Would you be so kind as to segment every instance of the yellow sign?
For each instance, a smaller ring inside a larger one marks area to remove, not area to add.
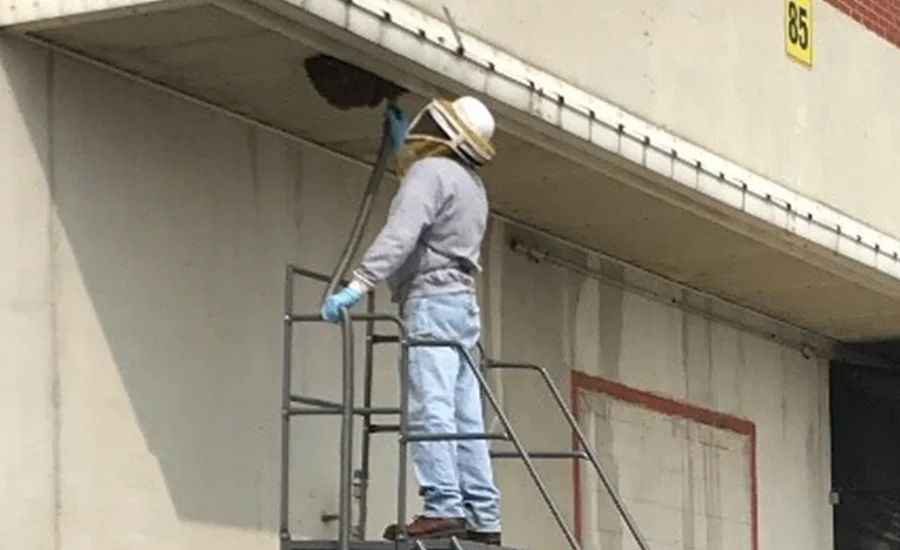
[[[813,48],[813,28],[811,0],[785,0],[785,47],[788,55],[804,65],[812,66]]]

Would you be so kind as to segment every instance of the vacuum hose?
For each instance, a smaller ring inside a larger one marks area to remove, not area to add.
[[[322,298],[323,302],[334,292],[345,277],[351,260],[357,251],[360,240],[369,218],[377,191],[386,170],[391,150],[389,136],[390,128],[387,115],[389,110],[395,103],[389,99],[385,113],[380,147],[374,167],[371,173],[352,229],[347,242],[344,247],[341,257],[334,269],[331,278]]]

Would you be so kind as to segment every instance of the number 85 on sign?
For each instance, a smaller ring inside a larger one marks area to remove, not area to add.
[[[804,65],[811,66],[812,61],[813,28],[811,0],[785,0],[785,45],[787,54]]]

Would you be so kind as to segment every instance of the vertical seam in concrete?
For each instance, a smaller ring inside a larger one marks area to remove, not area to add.
[[[583,545],[583,513],[581,479],[581,461],[577,458],[573,458],[571,465],[572,479],[573,488],[572,492],[573,500],[573,528],[576,539],[579,543]],[[570,405],[572,414],[576,421],[579,422],[579,389],[574,378],[575,370],[570,370],[569,375]],[[573,451],[580,451],[580,442],[575,431],[576,430],[572,430],[571,438]]]
[[[684,394],[688,400],[692,400],[696,398],[694,390],[692,386],[691,365],[690,321],[690,315],[687,311],[681,310],[681,324],[680,328],[681,334],[681,347],[682,369],[684,376]]]
[[[779,357],[779,365],[782,378],[781,383],[781,400],[780,404],[781,420],[782,442],[787,444],[788,440],[788,386],[790,383],[789,377],[790,361],[788,357],[784,346],[778,345]]]
[[[817,364],[820,370],[818,394],[820,411],[818,431],[820,440],[820,460],[822,464],[821,472],[827,473],[826,494],[821,506],[825,510],[824,516],[828,518],[828,529],[819,531],[820,537],[824,538],[825,543],[817,546],[821,548],[833,547],[834,543],[834,519],[833,508],[828,504],[831,491],[833,490],[832,484],[833,466],[831,423],[831,395],[830,391],[832,374],[829,362]]]
[[[46,114],[47,148],[45,173],[48,189],[48,217],[47,221],[48,241],[48,272],[50,320],[50,366],[51,372],[52,438],[53,534],[54,550],[62,549],[61,517],[62,507],[61,482],[61,386],[59,362],[58,299],[59,289],[57,256],[58,252],[58,236],[55,219],[56,187],[55,183],[54,126],[54,94],[55,56],[54,52],[48,52],[46,67]]]
[[[305,151],[303,145],[293,149],[292,168],[292,174],[293,184],[291,187],[290,207],[289,216],[294,225],[296,242],[295,257],[299,258],[303,247],[303,242],[305,234],[302,227],[304,222],[302,214],[303,204],[303,195],[305,191]]]
[[[257,231],[261,223],[262,211],[262,184],[260,172],[259,137],[257,129],[252,126],[248,126],[246,130],[246,140],[248,159],[250,181],[253,193],[253,216],[254,230]]]
[[[714,349],[713,345],[714,339],[714,327],[712,318],[705,318],[705,334],[707,357],[707,378],[708,382],[707,391],[708,406],[716,410],[719,401],[716,397],[716,391],[715,376],[716,370],[714,367]],[[703,301],[707,310],[711,310],[710,300]]]

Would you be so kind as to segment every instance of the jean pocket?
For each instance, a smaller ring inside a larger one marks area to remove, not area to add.
[[[434,324],[432,320],[432,313],[427,299],[416,298],[408,301],[406,305],[403,319],[407,335],[412,338],[436,338]]]
[[[481,309],[478,300],[477,296],[473,295],[470,300],[468,306],[467,311],[470,316],[478,317],[481,313]]]

